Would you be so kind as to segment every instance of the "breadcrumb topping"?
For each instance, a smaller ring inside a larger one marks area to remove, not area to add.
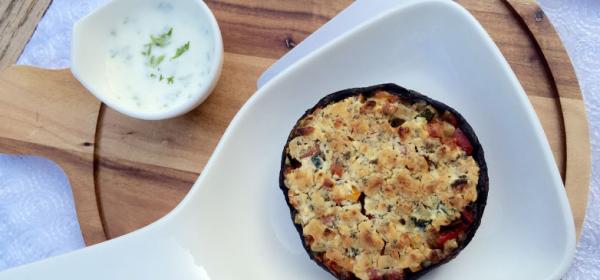
[[[471,155],[472,148],[465,136],[456,125],[456,120],[450,112],[440,112],[424,102],[411,103],[385,91],[380,91],[371,96],[352,96],[313,111],[299,122],[286,148],[284,183],[288,190],[289,203],[297,211],[293,221],[302,227],[304,236],[314,256],[338,276],[352,274],[360,279],[376,279],[385,275],[401,277],[407,270],[415,272],[438,262],[456,250],[459,242],[465,238],[465,226],[456,226],[469,218],[468,208],[477,198],[479,167]]]

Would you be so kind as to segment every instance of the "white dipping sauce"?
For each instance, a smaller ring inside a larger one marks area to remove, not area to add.
[[[124,106],[143,112],[157,112],[179,105],[201,93],[201,89],[208,83],[215,52],[213,38],[209,27],[175,1],[147,1],[145,5],[138,6],[127,15],[114,23],[105,36],[107,41],[106,60],[106,80],[109,86],[108,97]]]

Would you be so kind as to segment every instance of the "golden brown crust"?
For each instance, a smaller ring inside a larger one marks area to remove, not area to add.
[[[422,270],[456,254],[459,244],[469,237],[471,224],[465,225],[464,213],[473,211],[472,206],[478,199],[478,185],[480,181],[480,167],[471,154],[473,148],[457,123],[453,112],[441,111],[424,101],[411,102],[381,88],[367,95],[356,94],[313,109],[299,121],[285,148],[282,179],[295,222],[300,228],[311,254],[336,275],[349,275],[361,279],[371,279],[388,275],[403,277]]]

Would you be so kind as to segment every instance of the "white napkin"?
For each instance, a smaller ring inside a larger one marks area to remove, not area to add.
[[[80,230],[75,210],[73,206],[73,198],[70,186],[62,169],[52,162],[43,158],[0,155],[0,270],[73,250],[85,246]]]
[[[0,156],[0,270],[82,247],[83,243],[76,218],[69,186],[61,170],[46,159],[9,156]],[[600,174],[600,0],[539,0],[541,6],[556,27],[574,64],[584,95],[589,115],[593,151],[591,196],[582,238],[579,243],[575,262],[565,279],[600,279]],[[54,0],[18,61],[19,64],[28,64],[49,68],[63,68],[69,66],[71,28],[75,21],[108,0],[88,0],[84,1]],[[293,62],[354,26],[396,2],[387,0],[358,0],[348,9],[300,44],[261,76],[257,84],[261,85]]]

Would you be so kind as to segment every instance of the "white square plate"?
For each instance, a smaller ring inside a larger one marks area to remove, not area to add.
[[[0,276],[9,279],[43,278],[104,279],[333,279],[330,275],[311,261],[303,248],[278,185],[279,161],[288,133],[302,113],[326,94],[342,89],[391,82],[416,90],[453,107],[463,114],[473,127],[485,151],[490,180],[489,196],[481,226],[472,241],[457,258],[426,275],[423,279],[558,279],[567,269],[574,253],[575,241],[574,225],[562,183],[540,124],[521,86],[489,36],[469,13],[454,2],[428,0],[408,2],[362,25],[291,66],[259,90],[238,113],[191,192],[175,210],[155,224],[123,237],[67,255],[8,271]]]

